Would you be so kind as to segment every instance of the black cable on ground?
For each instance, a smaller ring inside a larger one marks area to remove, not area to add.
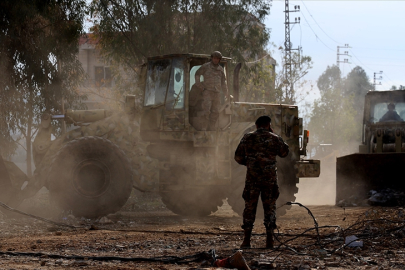
[[[309,209],[310,208],[308,208],[300,203],[296,202],[288,202],[285,204],[289,205],[296,204],[294,205],[299,205],[301,207],[305,208],[308,212],[308,213],[312,218],[314,222],[314,224],[318,238],[317,237],[318,244],[322,249],[323,247],[320,241],[320,236],[319,231],[318,224],[316,220],[316,219],[312,213]]]
[[[117,260],[127,262],[155,262],[183,264],[193,262],[212,259],[213,250],[206,252],[202,252],[191,255],[181,257],[175,256],[164,256],[147,258],[145,257],[129,257],[107,256],[86,256],[68,255],[50,254],[39,252],[17,252],[5,251],[7,252],[0,251],[0,255],[16,256],[37,257],[56,259],[79,260],[109,261]]]
[[[9,211],[13,212],[30,217],[36,219],[49,223],[59,226],[67,227],[72,228],[76,228],[74,229],[81,228],[85,228],[83,227],[70,225],[68,224],[57,222],[44,218],[34,215],[26,213],[22,211],[12,208],[5,204],[1,202],[0,201],[0,206]]]

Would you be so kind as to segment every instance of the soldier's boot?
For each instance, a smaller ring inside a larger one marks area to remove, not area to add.
[[[267,237],[266,240],[266,248],[269,249],[273,249],[274,247],[274,230],[270,229],[267,229],[266,232]]]
[[[244,239],[240,247],[241,248],[249,248],[251,247],[250,242],[252,231],[251,229],[245,229],[244,232]]]

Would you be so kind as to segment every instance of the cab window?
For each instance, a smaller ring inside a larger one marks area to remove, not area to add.
[[[162,104],[166,104],[166,109],[184,109],[184,91],[185,87],[184,70],[184,63],[183,59],[162,59],[149,62],[148,67],[145,91],[145,96],[144,105],[149,106]]]

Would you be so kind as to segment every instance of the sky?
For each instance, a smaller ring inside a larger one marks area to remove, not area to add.
[[[344,46],[348,44],[350,48],[341,48],[340,53],[347,51],[350,56],[339,55],[341,61],[347,58],[349,63],[339,63],[342,72],[345,77],[355,66],[361,66],[367,74],[372,84],[375,72],[383,74],[376,74],[376,78],[383,77],[377,81],[376,90],[389,90],[392,85],[405,85],[405,19],[404,15],[405,1],[320,1],[297,0],[289,2],[290,10],[294,10],[294,6],[300,5],[300,12],[290,12],[290,22],[295,21],[295,17],[300,17],[300,24],[291,25],[290,35],[293,48],[301,46],[304,54],[312,57],[313,67],[304,79],[310,81],[305,88],[310,88],[312,83],[315,90],[312,99],[318,96],[317,92],[316,81],[322,73],[326,70],[327,66],[336,65],[337,59],[337,46]],[[284,24],[285,18],[285,0],[273,0],[270,14],[264,22],[267,28],[271,29],[270,41],[278,47],[283,46],[285,39],[285,28]],[[280,55],[270,44],[269,49],[276,52],[273,56],[279,63]]]

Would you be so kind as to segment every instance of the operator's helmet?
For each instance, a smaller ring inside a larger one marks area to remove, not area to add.
[[[222,59],[222,55],[221,52],[217,51],[215,51],[211,54],[211,58],[217,57],[216,58]]]
[[[395,104],[393,103],[389,103],[387,106],[388,109],[392,108],[393,111],[395,108]]]

